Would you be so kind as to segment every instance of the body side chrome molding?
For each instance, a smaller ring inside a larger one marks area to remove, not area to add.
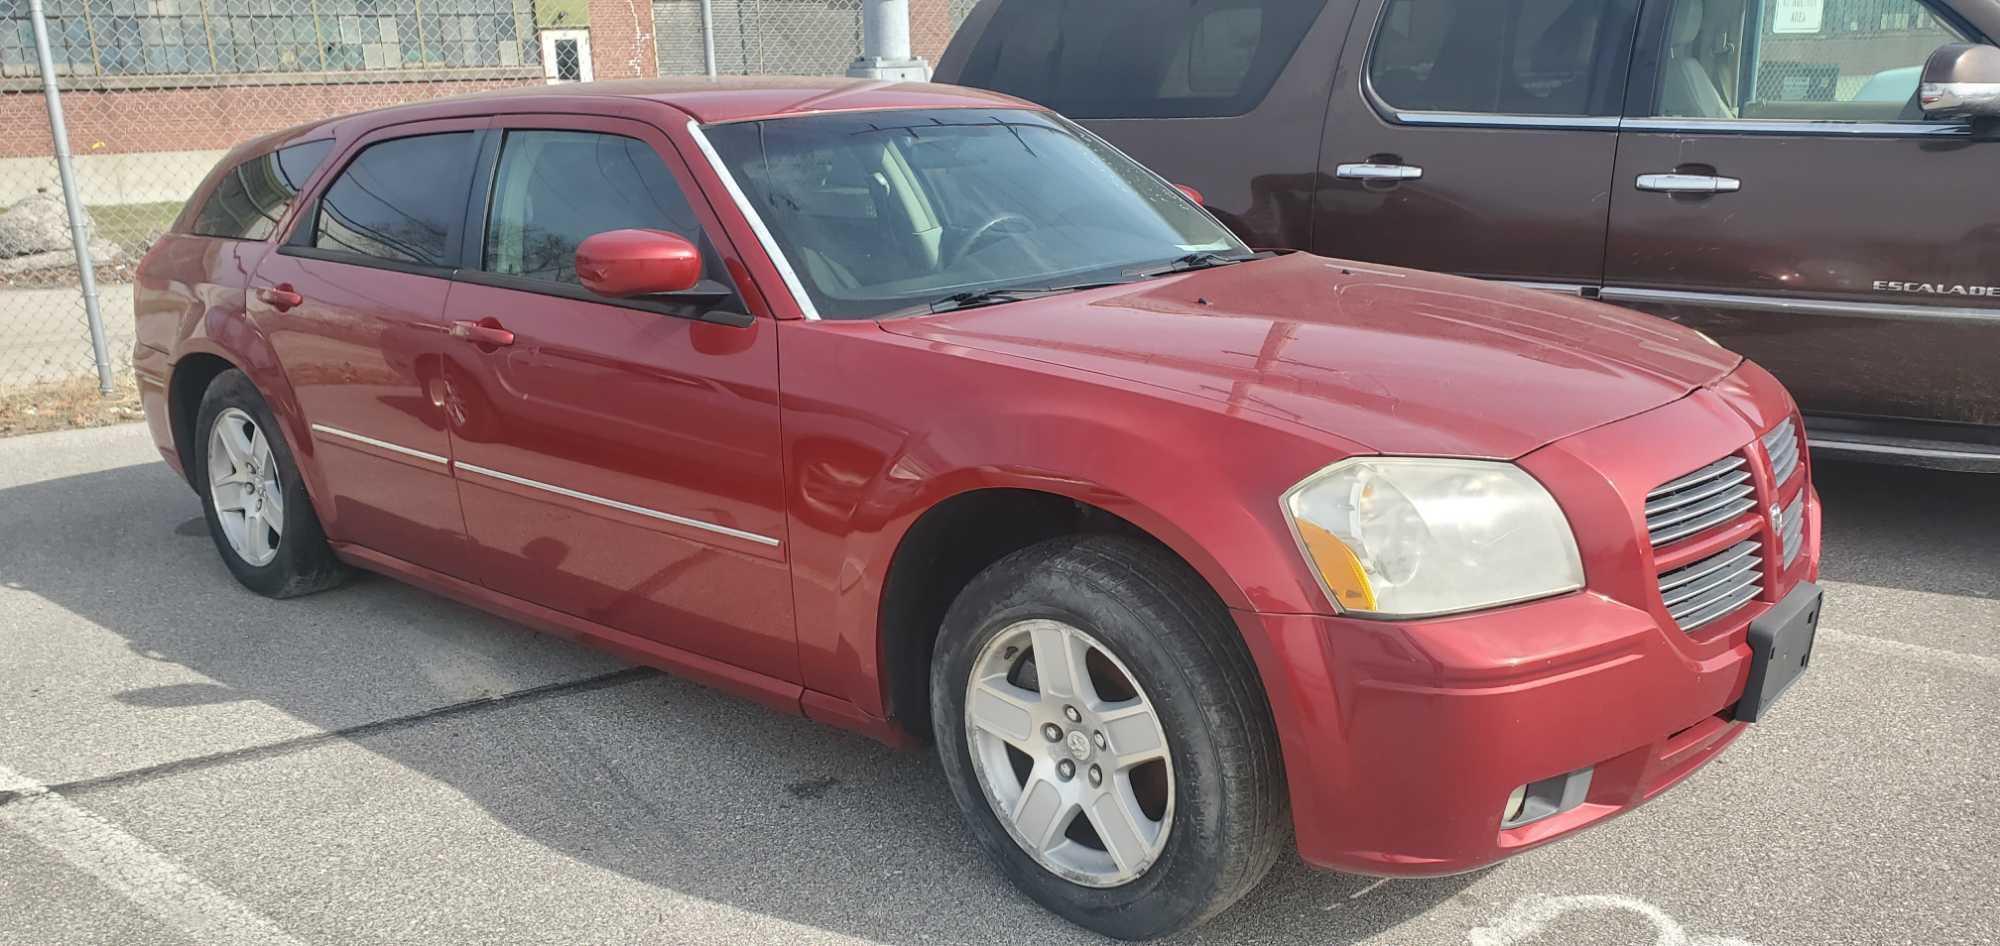
[[[1606,286],[1600,290],[1599,298],[1608,302],[1647,302],[1667,304],[1702,305],[1781,313],[1926,321],[1961,321],[1983,323],[2000,323],[2000,309],[1992,309],[1867,302],[1851,302],[1689,291],[1630,288]]]
[[[1824,435],[1808,435],[1808,444],[1812,449],[1837,453],[1847,453],[1914,457],[1943,460],[1981,461],[1987,463],[2000,464],[2000,451],[1985,452],[1903,445],[1865,441],[1844,440]]]
[[[1538,290],[1567,295],[1583,296],[1588,291],[1598,287],[1578,284],[1505,279],[1490,279],[1491,282],[1522,288]]]
[[[796,272],[762,219],[695,120],[689,119],[687,129],[708,163],[720,179],[736,206],[744,216],[780,275],[800,310],[808,320],[819,320],[820,316]]]
[[[453,465],[459,470],[650,518],[732,537],[770,547],[781,545],[779,539],[700,520],[676,515],[594,495],[463,462],[457,462]]]
[[[398,454],[423,460],[442,466],[448,466],[450,462],[448,458],[318,423],[312,423],[309,428],[314,432],[371,446]]]

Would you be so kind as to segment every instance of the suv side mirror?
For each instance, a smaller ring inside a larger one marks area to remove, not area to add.
[[[700,284],[702,264],[699,251],[687,238],[666,231],[637,229],[620,229],[595,234],[582,241],[575,252],[575,268],[582,286],[595,294],[615,298],[684,293]]]
[[[1941,47],[1931,54],[1922,70],[1918,96],[1920,105],[1927,119],[1976,119],[2000,117],[2000,47],[1968,44],[1952,44]]]

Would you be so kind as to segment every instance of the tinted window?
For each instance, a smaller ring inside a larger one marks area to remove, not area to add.
[[[1369,80],[1377,96],[1397,110],[1557,116],[1611,116],[1621,112],[1623,85],[1632,45],[1636,5],[1630,0],[1391,0],[1384,10],[1369,56]]]
[[[1008,0],[997,12],[969,55],[959,83],[1017,95],[1076,118],[1225,116],[1246,113],[1263,99],[1322,8],[1320,0]]]
[[[1922,64],[1938,46],[1965,41],[1959,31],[1918,0],[1679,0],[1671,14],[1661,73],[1658,116],[1719,119],[1870,121],[1922,121],[1922,112],[1915,100]]]
[[[260,240],[269,236],[305,181],[330,152],[333,143],[328,139],[294,145],[246,161],[228,170],[197,214],[191,229],[195,234],[214,237]]]
[[[577,247],[588,236],[609,230],[630,228],[668,230],[700,244],[703,231],[680,187],[654,150],[643,142],[622,136],[570,131],[510,131],[506,135],[495,180],[484,249],[484,269],[496,273],[575,283],[574,255]]]
[[[312,245],[322,249],[344,251],[386,260],[437,266],[451,266],[449,236],[463,209],[469,175],[471,132],[457,132],[389,140],[368,146],[335,178],[319,204]]]

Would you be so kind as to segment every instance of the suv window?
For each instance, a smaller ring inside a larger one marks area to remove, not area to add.
[[[334,144],[330,139],[295,144],[245,161],[227,171],[197,213],[190,230],[196,235],[233,239],[262,240],[269,236],[305,181],[327,156]]]
[[[1324,5],[1321,0],[1008,0],[995,14],[968,57],[958,82],[1026,98],[1075,118],[1231,116],[1248,112],[1262,101]]]
[[[394,261],[441,267],[451,266],[449,239],[454,224],[460,219],[469,182],[471,132],[452,132],[388,140],[365,147],[327,188],[319,204],[312,235],[312,247]]]
[[[1922,121],[1916,98],[1922,64],[1938,46],[1966,41],[1962,33],[1918,0],[1678,0],[1669,20],[1656,114],[1665,117],[1767,120]]]
[[[1581,117],[1616,116],[1622,109],[1624,80],[1636,23],[1636,0],[1391,0],[1384,9],[1369,56],[1368,77],[1375,94],[1390,107],[1402,111]]]
[[[619,135],[572,131],[507,131],[498,163],[483,252],[483,267],[487,272],[575,284],[574,255],[578,245],[589,236],[610,230],[632,228],[671,231],[703,246],[705,263],[713,260],[703,241],[703,230],[680,187],[651,145]]]

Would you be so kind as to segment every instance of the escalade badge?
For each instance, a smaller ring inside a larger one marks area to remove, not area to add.
[[[1933,295],[1990,297],[2000,297],[2000,286],[1969,285],[1902,281],[1877,280],[1872,283],[1872,288],[1878,292],[1891,292]]]

